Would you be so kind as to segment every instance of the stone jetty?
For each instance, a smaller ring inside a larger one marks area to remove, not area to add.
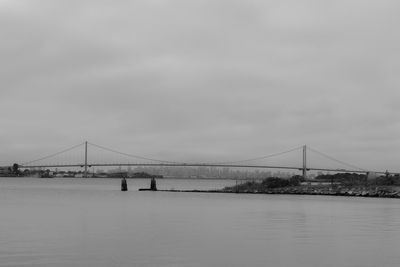
[[[365,186],[350,187],[348,186],[310,186],[302,185],[300,186],[286,187],[269,189],[263,190],[236,190],[235,187],[226,188],[222,191],[233,193],[247,193],[270,194],[285,194],[308,195],[319,195],[342,196],[367,197],[394,198],[400,198],[400,188],[387,186],[383,187]]]
[[[400,198],[400,188],[387,186],[385,187],[361,186],[354,187],[342,186],[310,186],[303,185],[299,186],[296,186],[277,188],[262,190],[236,190],[235,186],[222,189],[218,190],[178,190],[174,189],[168,190],[157,190],[163,192],[181,192],[204,193],[224,193],[247,194],[272,194],[315,195],[338,196],[363,197],[392,198]],[[150,189],[140,189],[140,191],[150,191]]]

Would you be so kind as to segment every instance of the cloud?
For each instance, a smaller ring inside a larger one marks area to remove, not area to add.
[[[307,143],[367,167],[373,164],[377,168],[397,168],[400,126],[397,120],[399,109],[396,101],[399,97],[398,79],[400,36],[396,28],[400,21],[395,11],[400,7],[396,1],[365,2],[356,0],[327,3],[313,0],[303,1],[132,1],[41,1],[0,1],[1,59],[0,106],[2,129],[0,133],[2,147],[1,162],[26,158],[88,139],[136,154],[141,153],[173,159],[244,158],[267,154]],[[387,155],[384,161],[377,161],[365,152],[369,150]]]

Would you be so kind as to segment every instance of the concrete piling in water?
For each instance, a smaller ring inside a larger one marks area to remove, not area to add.
[[[155,178],[153,178],[151,179],[150,190],[154,191],[157,191],[156,182]]]
[[[127,182],[125,178],[122,178],[121,183],[121,191],[128,191]]]

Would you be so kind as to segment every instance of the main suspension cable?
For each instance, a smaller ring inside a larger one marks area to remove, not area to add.
[[[177,164],[179,162],[175,162],[169,161],[156,159],[139,156],[122,152],[112,149],[102,146],[92,143],[89,142],[87,143],[95,147],[111,152],[119,154],[125,156],[138,159],[147,160],[163,163]]]
[[[81,143],[77,145],[76,145],[61,151],[44,157],[34,160],[28,162],[22,163],[23,167],[25,165],[29,165],[29,164],[43,160],[57,156],[64,153],[72,150],[85,144],[86,143]]]
[[[348,167],[354,168],[363,171],[367,171],[364,169],[359,167],[342,161],[330,156],[326,154],[316,150],[308,146],[306,147],[311,151],[320,155],[331,160],[344,165]]]
[[[282,155],[298,150],[302,148],[304,146],[300,146],[292,149],[281,152],[268,155],[259,157],[252,158],[241,160],[225,162],[214,163],[217,164],[234,164],[247,162],[252,161],[265,159],[274,157]]]

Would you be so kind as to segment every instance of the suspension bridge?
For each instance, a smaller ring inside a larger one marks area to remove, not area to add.
[[[20,164],[19,167],[27,169],[40,168],[66,168],[77,167],[84,168],[83,177],[88,177],[88,168],[93,167],[123,167],[136,166],[147,167],[151,166],[166,167],[207,167],[230,168],[265,169],[276,169],[301,171],[305,179],[308,171],[342,172],[351,173],[363,173],[367,174],[371,172],[378,174],[399,174],[394,172],[382,171],[373,171],[364,169],[340,160],[305,145],[280,152],[258,157],[234,161],[218,162],[179,162],[156,159],[130,154],[92,143],[86,141],[79,144],[49,155]],[[309,164],[308,156],[311,153],[335,163],[335,167],[320,167]],[[277,162],[273,163],[264,162],[269,159],[281,157],[285,155],[291,154],[301,152],[297,156],[297,164],[289,163],[278,164]],[[101,151],[117,155],[121,158],[112,161],[109,157],[102,160],[96,158]],[[75,159],[62,158],[61,156],[71,152],[75,151]]]

